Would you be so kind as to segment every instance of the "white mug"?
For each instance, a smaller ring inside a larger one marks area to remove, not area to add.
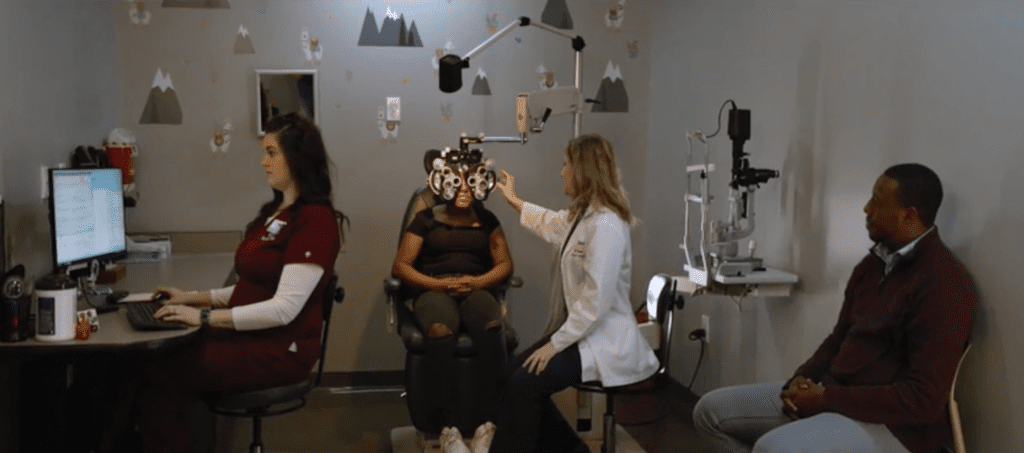
[[[43,289],[36,289],[33,296],[36,306],[36,331],[35,338],[40,341],[63,341],[75,339],[77,300],[77,288],[72,288],[47,290]]]

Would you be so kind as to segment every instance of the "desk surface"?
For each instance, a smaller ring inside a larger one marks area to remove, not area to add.
[[[32,337],[20,342],[10,343],[0,342],[0,354],[9,353],[36,355],[71,353],[101,352],[115,349],[119,351],[134,350],[153,350],[189,342],[199,333],[199,328],[164,331],[135,331],[127,320],[126,310],[119,310],[99,315],[100,329],[84,341],[73,340],[54,342],[39,341]],[[127,263],[125,277],[112,287],[116,289],[134,292],[147,292],[158,286],[175,286],[185,290],[214,288],[221,287],[233,264],[233,253],[172,255],[168,260],[150,263]],[[79,308],[86,308],[81,301]]]

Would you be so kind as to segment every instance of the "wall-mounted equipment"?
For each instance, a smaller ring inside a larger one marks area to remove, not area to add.
[[[511,140],[501,139],[495,141],[527,143],[527,132],[540,132],[550,115],[573,113],[573,137],[580,136],[581,118],[584,100],[581,94],[582,74],[582,53],[585,43],[582,37],[572,35],[547,24],[535,22],[524,16],[512,22],[487,39],[462,57],[452,54],[446,55],[439,60],[439,87],[442,92],[451,93],[458,91],[462,86],[462,69],[468,68],[470,59],[519,26],[535,26],[571,40],[575,56],[574,63],[574,87],[556,88],[530,93],[519,93],[516,99],[516,124],[521,137]],[[475,143],[494,141],[482,136]]]
[[[688,149],[686,169],[687,185],[683,241],[680,245],[686,256],[685,270],[692,285],[684,290],[689,293],[712,292],[735,294],[746,294],[756,289],[760,295],[785,295],[798,280],[796,275],[776,269],[765,267],[762,259],[755,256],[757,242],[749,240],[748,253],[740,255],[739,241],[750,237],[754,231],[755,191],[759,186],[780,175],[776,170],[752,168],[742,146],[751,136],[751,110],[739,109],[731,99],[721,106],[732,103],[728,121],[728,134],[732,142],[732,168],[729,186],[729,217],[725,223],[711,219],[710,175],[715,169],[711,162],[710,139],[717,134],[705,135],[698,130],[687,135]],[[694,248],[690,227],[692,217],[698,209],[700,218],[699,240]],[[693,164],[693,140],[703,143],[704,163]],[[695,179],[699,186],[695,189]]]

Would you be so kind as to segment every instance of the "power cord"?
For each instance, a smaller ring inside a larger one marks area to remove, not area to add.
[[[700,340],[701,347],[699,357],[693,375],[689,384],[688,388],[692,389],[692,386],[695,381],[696,376],[702,363],[706,343],[705,340],[706,336],[706,332],[702,329],[696,329],[689,334],[689,340]]]
[[[733,109],[737,109],[735,102],[731,100],[726,100],[720,108],[720,111],[718,112],[717,127],[715,132],[710,135],[706,136],[706,138],[711,138],[718,134],[720,130],[721,122],[721,115],[724,108],[727,104],[732,103]]]

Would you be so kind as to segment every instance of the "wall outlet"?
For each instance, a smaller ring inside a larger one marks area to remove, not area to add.
[[[706,315],[701,315],[701,328],[705,331],[704,341],[706,344],[710,344],[710,317]]]

